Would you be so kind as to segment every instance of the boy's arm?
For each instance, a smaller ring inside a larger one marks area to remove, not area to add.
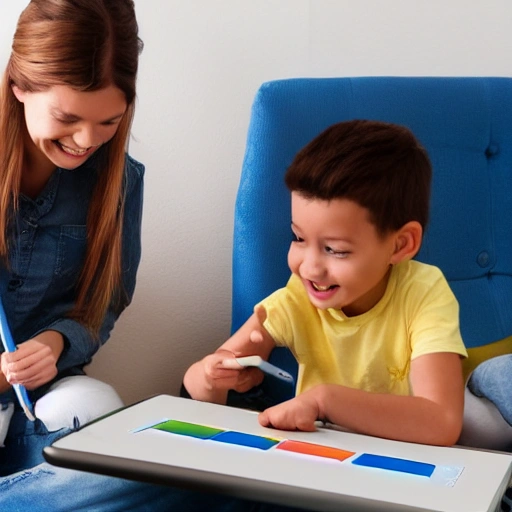
[[[263,307],[259,306],[241,328],[213,353],[190,366],[186,372],[183,381],[185,389],[192,398],[198,400],[226,404],[228,391],[232,389],[240,392],[244,392],[259,384],[263,379],[263,374],[259,369],[251,367],[246,368],[232,369],[232,365],[228,368],[223,365],[223,360],[247,356],[257,355],[267,360],[271,351],[275,347],[275,342],[263,326],[266,317],[266,313]]]
[[[287,430],[314,430],[314,421],[319,419],[339,425],[355,432],[396,440],[436,445],[452,445],[457,442],[462,426],[464,398],[464,386],[460,356],[453,353],[435,353],[420,356],[411,362],[410,378],[414,396],[404,396],[374,393],[337,385],[319,385],[284,403],[268,409],[259,415],[261,425]]]

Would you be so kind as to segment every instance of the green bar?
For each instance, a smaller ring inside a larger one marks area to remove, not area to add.
[[[224,430],[206,426],[174,420],[169,420],[151,427],[153,428],[175,434],[188,436],[201,439],[209,439],[218,434],[225,431]]]

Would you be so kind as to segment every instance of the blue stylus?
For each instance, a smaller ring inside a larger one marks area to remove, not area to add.
[[[241,366],[245,367],[250,366],[257,367],[264,372],[286,382],[293,384],[294,383],[294,379],[292,375],[285,371],[264,360],[259,356],[249,356],[243,357],[235,358],[236,363]]]
[[[4,348],[6,352],[13,352],[17,350],[17,348],[14,342],[8,323],[3,304],[0,297],[0,335]],[[33,407],[26,390],[24,386],[15,383],[13,386],[19,402],[25,413],[25,414],[30,421],[35,421],[35,417],[33,411]]]

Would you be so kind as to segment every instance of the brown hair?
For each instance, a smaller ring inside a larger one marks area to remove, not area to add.
[[[76,304],[70,315],[97,334],[107,309],[114,298],[121,298],[121,248],[125,154],[134,113],[138,57],[142,49],[142,42],[139,38],[133,0],[32,0],[20,16],[13,40],[12,51],[3,79],[0,91],[0,256],[6,261],[9,247],[8,229],[13,213],[17,209],[24,155],[24,143],[23,139],[24,119],[23,105],[18,102],[12,90],[13,85],[24,91],[35,92],[44,91],[53,86],[65,85],[80,91],[94,91],[113,85],[123,91],[128,106],[114,137],[103,148],[107,157],[102,158],[87,220],[88,242],[86,258],[80,279]]]
[[[297,192],[306,197],[324,200],[349,199],[369,210],[371,220],[380,234],[396,231],[411,220],[419,221],[424,230],[428,221],[431,177],[432,173],[429,157],[410,130],[403,126],[370,120],[352,120],[330,126],[299,151],[286,173],[285,182],[290,191]]]

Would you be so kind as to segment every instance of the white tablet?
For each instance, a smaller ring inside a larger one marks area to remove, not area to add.
[[[44,450],[45,459],[54,465],[126,478],[227,494],[241,498],[299,507],[316,511],[357,512],[385,511],[390,512],[496,512],[512,472],[512,455],[457,447],[447,448],[392,441],[320,427],[316,432],[289,432],[260,427],[255,412],[169,396],[161,395],[130,406],[89,424],[59,440]]]

